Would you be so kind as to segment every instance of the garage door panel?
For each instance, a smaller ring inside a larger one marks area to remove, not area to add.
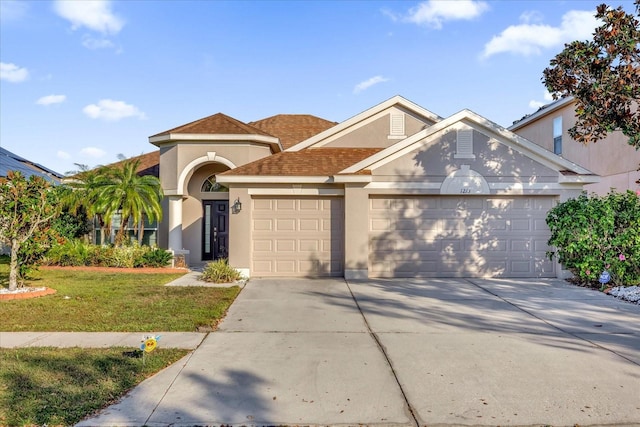
[[[343,199],[335,197],[298,197],[265,198],[256,197],[252,198],[252,276],[339,276],[343,275],[344,254],[343,219],[344,221]]]
[[[554,204],[554,197],[532,196],[505,197],[457,196],[429,196],[408,198],[396,197],[372,196],[370,200],[370,275],[382,277],[403,277],[411,274],[428,277],[520,277],[555,276],[555,264],[545,260],[545,253],[548,249],[549,230],[545,221],[547,209]],[[385,208],[399,205],[410,206],[407,212]]]

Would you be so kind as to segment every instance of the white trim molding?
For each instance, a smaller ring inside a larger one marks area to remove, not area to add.
[[[179,176],[175,195],[184,195],[185,191],[185,184],[187,179],[192,173],[194,169],[198,166],[202,164],[211,162],[215,162],[223,164],[231,169],[238,167],[227,158],[217,155],[216,152],[207,152],[207,155],[199,157],[193,160],[183,168]]]

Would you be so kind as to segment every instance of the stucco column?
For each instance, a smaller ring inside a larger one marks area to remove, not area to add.
[[[346,184],[345,189],[345,222],[344,226],[345,240],[345,269],[344,274],[346,279],[364,279],[368,278],[368,256],[369,250],[368,245],[369,209],[368,192],[363,188],[363,184]]]
[[[168,244],[169,249],[177,253],[177,251],[182,251],[183,247],[182,238],[182,196],[178,195],[179,196],[168,196],[169,201],[168,224],[169,233]]]
[[[229,196],[230,215],[229,216],[229,231],[230,235],[229,242],[229,264],[241,273],[245,277],[250,277],[251,273],[251,222],[252,200],[247,188],[239,187],[234,187],[230,189]],[[237,199],[242,205],[241,211],[234,211],[232,207]]]

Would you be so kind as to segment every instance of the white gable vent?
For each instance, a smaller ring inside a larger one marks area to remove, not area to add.
[[[457,129],[456,152],[453,158],[475,159],[475,156],[473,152],[473,129]]]
[[[405,129],[405,115],[402,113],[391,113],[390,116],[390,132],[388,138],[391,139],[402,139],[406,138]]]

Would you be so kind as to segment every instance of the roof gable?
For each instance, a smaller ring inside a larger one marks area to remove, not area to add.
[[[381,167],[402,157],[410,154],[435,141],[446,132],[464,126],[478,131],[494,142],[505,146],[515,154],[521,155],[557,172],[568,171],[577,175],[593,175],[591,172],[555,154],[520,136],[469,110],[463,110],[431,126],[380,152],[341,171],[342,174],[353,174],[365,170],[373,170]]]
[[[297,151],[313,147],[321,147],[361,127],[371,123],[388,114],[391,109],[395,108],[422,118],[428,122],[435,123],[441,120],[441,117],[400,96],[395,96],[345,121],[287,149],[287,151]]]
[[[155,137],[172,134],[215,134],[238,135],[253,135],[274,136],[262,130],[242,122],[236,119],[221,113],[212,115],[151,136]]]
[[[249,125],[259,129],[269,134],[279,138],[284,150],[302,141],[311,137],[338,124],[312,115],[294,114],[280,114],[249,123]]]

